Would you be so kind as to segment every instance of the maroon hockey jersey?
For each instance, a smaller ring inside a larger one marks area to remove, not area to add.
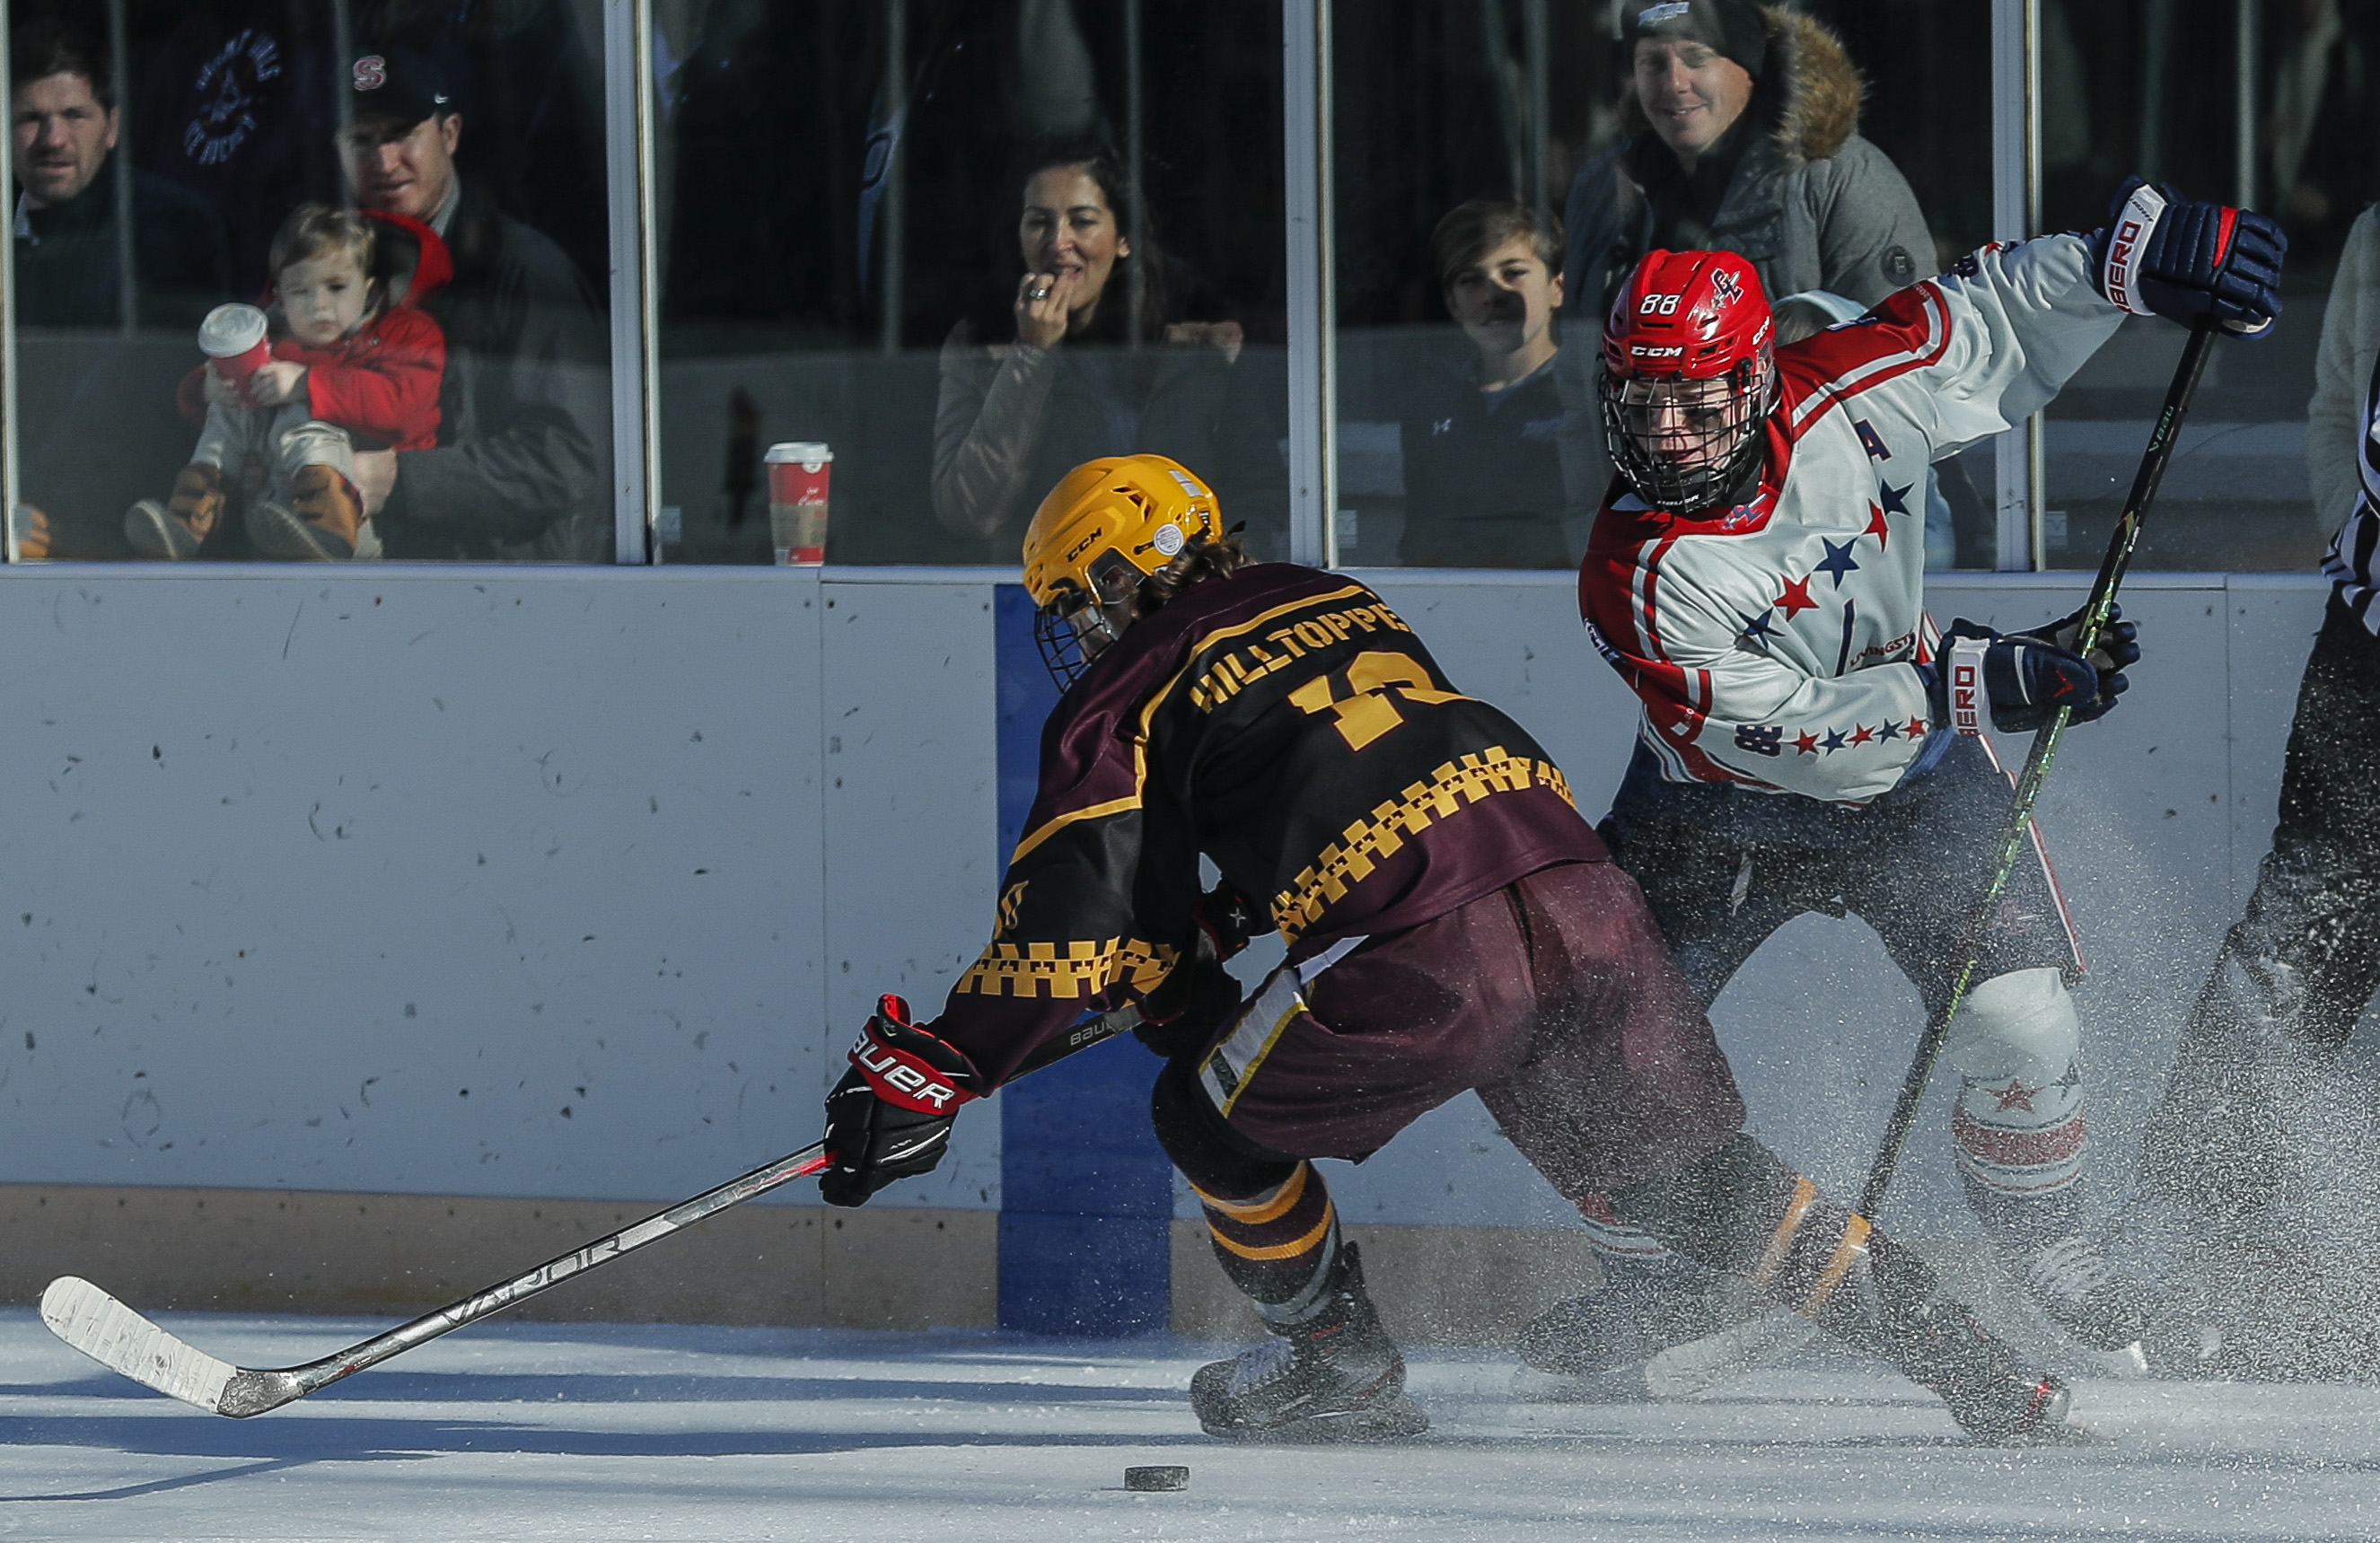
[[[1304,567],[1266,564],[1192,585],[1164,609],[1134,624],[1063,696],[1043,730],[1038,792],[1002,886],[991,943],[958,980],[932,1030],[969,1056],[990,1087],[1008,1079],[1036,1047],[1090,1012],[1148,997],[1192,951],[1201,854],[1265,910],[1297,958],[1343,938],[1418,926],[1542,868],[1609,857],[1575,808],[1561,772],[1523,729],[1495,708],[1456,691],[1410,627],[1361,582]]]

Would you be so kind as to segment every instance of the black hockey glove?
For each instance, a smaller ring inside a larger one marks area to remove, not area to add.
[[[826,1097],[828,1166],[820,1175],[820,1197],[827,1204],[856,1208],[890,1183],[930,1172],[945,1152],[957,1107],[980,1095],[980,1078],[963,1052],[910,1022],[907,1005],[900,997],[887,994],[849,1054],[851,1068]]]
[[[2129,687],[2119,672],[2141,660],[2137,624],[2124,620],[2119,601],[2111,601],[2107,618],[2086,658],[2101,677],[2101,697],[2112,706],[2112,697]],[[2087,605],[2066,617],[2027,630],[2024,635],[2070,652],[2076,652]]]
[[[2157,314],[2188,325],[2210,312],[2226,330],[2247,338],[2266,336],[2283,309],[2277,287],[2289,240],[2276,222],[2252,211],[2184,200],[2171,185],[2149,185],[2136,176],[2117,191],[2107,225],[2091,235],[2092,281],[2103,295],[2133,315]]]
[[[1925,678],[1937,722],[1970,735],[1981,734],[1986,714],[1991,727],[2007,734],[2033,733],[2041,728],[2061,706],[2071,709],[2073,722],[2088,722],[2104,715],[2129,684],[2119,669],[2104,679],[2090,662],[2042,637],[2027,633],[2002,634],[1961,618],[1944,634],[1942,650],[1933,664],[1919,667]]]
[[[1242,1001],[1242,988],[1222,965],[1245,948],[1260,917],[1253,902],[1225,881],[1199,899],[1193,910],[1199,939],[1194,952],[1145,1002],[1142,1023],[1133,1031],[1145,1046],[1169,1060],[1185,1051],[1201,1050],[1217,1039],[1236,1016]]]

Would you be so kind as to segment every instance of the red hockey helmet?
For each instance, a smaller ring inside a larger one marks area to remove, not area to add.
[[[1729,252],[1654,250],[1641,261],[1616,299],[1605,324],[1600,396],[1609,449],[1622,478],[1651,505],[1677,513],[1706,508],[1730,493],[1761,453],[1763,422],[1774,396],[1774,322],[1757,271],[1742,256]]]

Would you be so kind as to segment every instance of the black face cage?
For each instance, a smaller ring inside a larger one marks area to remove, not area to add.
[[[1718,503],[1736,487],[1762,452],[1762,426],[1769,407],[1775,376],[1766,346],[1755,358],[1738,364],[1723,380],[1730,389],[1723,403],[1679,407],[1662,398],[1688,383],[1677,379],[1615,378],[1606,371],[1597,383],[1609,452],[1619,473],[1641,498],[1657,509],[1676,513],[1699,511]]]
[[[1081,612],[1061,614],[1055,605],[1035,611],[1034,637],[1045,667],[1062,694],[1089,666],[1095,654],[1083,647],[1083,637],[1074,622]]]

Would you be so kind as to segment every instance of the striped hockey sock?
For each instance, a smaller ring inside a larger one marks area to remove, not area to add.
[[[1749,1280],[1771,1298],[1828,1327],[1841,1320],[1828,1310],[1843,1285],[1865,1261],[1873,1229],[1866,1219],[1819,1194],[1814,1184],[1750,1137],[1739,1136],[1726,1148],[1677,1172],[1644,1182],[1614,1197],[1614,1210],[1678,1253],[1705,1266]]]
[[[1254,1300],[1268,1321],[1295,1321],[1303,1308],[1311,1307],[1341,1246],[1336,1214],[1323,1179],[1311,1162],[1300,1161],[1289,1179],[1269,1194],[1248,1200],[1229,1199],[1192,1186],[1202,1203],[1216,1255],[1226,1275],[1238,1289]]]
[[[1951,1119],[1955,1160],[1972,1209],[1998,1241],[2015,1245],[2030,1244],[2070,1234],[2081,1223],[2082,1174],[2086,1152],[2085,1097],[2079,1067],[2070,1064],[2059,1080],[2037,1086],[2020,1076],[1965,1078]]]

